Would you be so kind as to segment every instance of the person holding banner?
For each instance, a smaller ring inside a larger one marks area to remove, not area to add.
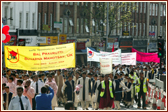
[[[113,100],[115,97],[115,92],[114,87],[112,81],[108,79],[108,75],[106,74],[104,79],[106,80],[102,81],[98,88],[99,91],[101,91],[100,96],[99,110],[100,109],[111,110],[113,102]]]

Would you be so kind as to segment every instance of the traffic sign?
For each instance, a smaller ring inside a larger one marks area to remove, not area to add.
[[[54,22],[54,28],[62,28],[62,22]]]

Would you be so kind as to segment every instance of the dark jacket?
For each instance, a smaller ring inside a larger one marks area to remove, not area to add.
[[[74,81],[72,80],[72,87],[70,83],[68,80],[65,83],[68,86],[65,88],[65,94],[67,96],[67,101],[74,101],[74,89],[75,89]],[[73,94],[72,93],[73,93]],[[73,96],[72,96],[73,95]]]
[[[8,96],[9,94],[8,99],[8,107],[9,105],[9,104],[12,98],[13,94],[14,93],[9,92]],[[3,95],[3,101],[6,102],[7,94],[5,92]],[[6,110],[6,106],[2,105],[4,106],[4,110]]]

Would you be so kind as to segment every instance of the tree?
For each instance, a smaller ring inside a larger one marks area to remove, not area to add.
[[[126,26],[132,22],[133,20],[133,13],[136,11],[137,7],[135,6],[135,2],[110,2],[109,5],[109,18],[108,16],[109,22],[109,31],[108,35],[109,37],[112,33],[112,30],[116,29],[116,30],[121,28],[122,27]],[[96,2],[98,3],[93,3],[91,4],[95,6],[94,7],[92,6],[93,7],[93,11],[89,10],[91,9],[87,7],[84,8],[84,12],[86,12],[89,17],[90,13],[92,15],[92,19],[94,19],[98,25],[98,30],[101,30],[103,33],[101,34],[104,34],[104,30],[104,26],[107,25],[107,21],[106,23],[107,18],[106,13],[107,15],[107,2]],[[132,26],[129,28],[134,27],[136,26]]]

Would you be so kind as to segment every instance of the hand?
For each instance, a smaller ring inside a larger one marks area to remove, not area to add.
[[[44,86],[47,88],[51,87],[47,84]]]

